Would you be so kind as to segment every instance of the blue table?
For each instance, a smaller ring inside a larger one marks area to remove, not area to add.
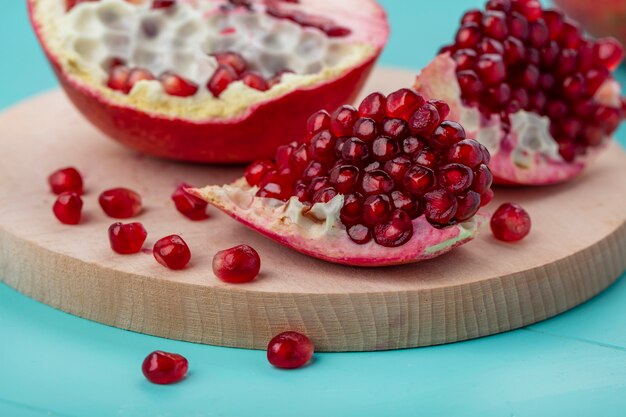
[[[526,328],[486,338],[444,346],[388,352],[317,354],[313,364],[298,371],[281,371],[270,367],[263,352],[213,347],[161,339],[120,330],[73,317],[22,296],[6,286],[0,285],[0,417],[19,417],[202,416],[310,417],[391,416],[507,416],[523,417],[562,416],[626,416],[626,280],[622,279],[595,299],[559,317]],[[454,0],[435,2],[425,9],[422,2],[385,1],[395,31],[381,64],[414,68],[424,66],[440,45],[450,39],[460,11],[480,1]],[[30,31],[23,1],[3,1],[0,21],[0,109],[45,89],[55,88],[56,83]],[[139,368],[145,355],[155,349],[180,352],[190,360],[191,370],[187,380],[174,386],[155,386],[144,380]],[[626,145],[626,129],[617,136]],[[622,69],[618,77],[626,82],[626,72]],[[2,136],[1,141],[20,140]]]

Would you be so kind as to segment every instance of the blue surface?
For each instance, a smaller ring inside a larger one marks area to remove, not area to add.
[[[6,286],[0,286],[0,417],[27,417],[182,416],[333,417],[474,416],[487,417],[598,416],[626,416],[626,280],[622,279],[595,299],[559,317],[523,329],[477,340],[437,347],[373,353],[316,354],[313,364],[298,371],[281,371],[268,366],[264,352],[213,347],[173,341],[128,332],[76,318],[21,296]],[[480,2],[464,0],[427,3],[385,0],[394,29],[390,44],[381,60],[384,65],[418,68],[426,64],[441,44],[448,41],[461,11]],[[0,109],[56,85],[27,23],[24,1],[3,1],[0,21]],[[154,386],[145,381],[139,369],[144,356],[155,348],[183,353],[190,361],[190,374],[184,382],[171,386]],[[623,128],[618,136],[621,143],[626,144],[626,133]],[[618,78],[626,80],[623,68]],[[1,137],[1,141],[20,139]]]

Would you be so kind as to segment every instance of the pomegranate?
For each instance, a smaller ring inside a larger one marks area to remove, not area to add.
[[[153,255],[159,264],[173,270],[179,270],[184,269],[191,259],[191,253],[189,248],[185,241],[178,235],[171,235],[158,240],[153,247]]]
[[[314,353],[314,345],[308,337],[300,333],[292,331],[287,331],[277,335],[269,342],[267,350],[267,357],[269,362],[276,367],[286,369],[294,369],[299,368],[309,363]]]
[[[60,169],[52,173],[48,178],[48,182],[52,192],[58,195],[67,192],[73,192],[79,195],[83,194],[83,181],[81,175],[75,167],[68,167],[66,168]]]
[[[179,354],[160,351],[154,351],[145,358],[142,364],[142,371],[145,377],[151,382],[157,384],[169,384],[177,382],[184,378],[188,370],[188,362],[186,358]]]
[[[58,196],[53,206],[53,212],[60,222],[67,225],[76,225],[80,223],[82,211],[83,202],[79,194],[75,192],[64,192]]]
[[[623,116],[620,87],[611,74],[622,59],[622,46],[613,38],[591,39],[585,36],[576,23],[555,10],[542,8],[538,0],[489,0],[484,10],[470,10],[463,17],[453,44],[444,47],[441,52],[417,77],[415,88],[428,97],[441,97],[449,103],[452,119],[461,121],[470,135],[488,148],[492,156],[490,166],[496,183],[536,185],[562,182],[580,173],[593,155],[602,149],[618,126]]]
[[[140,252],[147,237],[147,232],[142,224],[137,222],[125,224],[118,222],[110,225],[108,232],[111,249],[120,254],[134,254]]]
[[[493,234],[497,239],[508,242],[515,242],[521,240],[529,234],[531,227],[531,220],[529,215],[520,205],[513,203],[504,203],[493,214],[490,224]]]
[[[278,147],[274,160],[260,160],[247,167],[243,178],[230,185],[209,187],[191,191],[244,224],[281,243],[309,255],[333,262],[353,265],[374,266],[408,263],[435,257],[474,237],[480,218],[475,216],[486,194],[490,199],[492,176],[488,166],[489,154],[485,147],[467,137],[461,124],[447,119],[449,109],[446,103],[436,100],[427,101],[413,90],[401,89],[386,96],[376,92],[365,98],[358,109],[347,105],[341,106],[331,114],[323,110],[312,115],[307,122],[307,141],[302,144],[295,142]]]
[[[235,247],[217,252],[213,259],[212,266],[214,274],[223,281],[231,283],[242,283],[249,282],[255,279],[259,273],[260,269],[260,258],[255,249],[247,245],[240,245]]]
[[[208,218],[206,211],[208,203],[194,195],[190,194],[187,190],[194,187],[186,183],[180,183],[173,193],[171,197],[178,211],[191,220],[196,221],[204,220]]]
[[[374,0],[181,0],[175,1],[147,0],[28,0],[32,24],[59,80],[71,100],[94,125],[111,137],[132,148],[148,154],[181,160],[220,163],[249,161],[264,156],[269,157],[277,146],[289,140],[305,138],[304,123],[310,113],[320,108],[331,108],[355,98],[387,40],[389,31],[385,13]]]
[[[596,3],[585,0],[555,0],[555,3],[566,13],[576,19],[595,36],[605,36],[610,35],[614,36],[623,43],[626,43],[626,28],[624,24],[626,20],[626,1],[622,0],[605,0],[600,3]]]
[[[125,219],[137,216],[142,211],[142,201],[140,195],[134,191],[126,188],[114,188],[103,192],[99,197],[99,203],[104,212],[110,217],[121,219]]]

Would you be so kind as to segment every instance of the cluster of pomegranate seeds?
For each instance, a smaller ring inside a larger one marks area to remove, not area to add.
[[[67,192],[73,192],[82,196],[83,190],[83,181],[81,175],[76,168],[68,167],[56,171],[49,175],[48,182],[52,192],[58,195]]]
[[[200,198],[193,195],[186,190],[193,187],[186,183],[180,183],[171,196],[172,199],[175,204],[177,210],[182,214],[188,218],[195,221],[203,220],[208,218],[207,209],[208,203]]]
[[[178,235],[171,235],[158,240],[153,247],[153,255],[160,264],[172,270],[179,270],[184,269],[191,259],[191,253],[189,248],[185,241]]]
[[[450,111],[446,103],[436,100],[427,101],[413,90],[401,89],[386,97],[379,93],[373,93],[363,100],[358,109],[347,105],[342,106],[331,115],[323,110],[311,116],[307,124],[308,140],[301,144],[295,142],[278,148],[274,161],[259,160],[247,168],[245,177],[250,186],[258,186],[257,196],[286,201],[293,196],[306,204],[326,203],[339,194],[345,195],[341,218],[350,238],[358,244],[365,244],[373,238],[380,245],[389,247],[400,246],[411,238],[413,231],[412,220],[423,214],[431,224],[441,227],[468,220],[475,214],[483,202],[490,200],[492,176],[487,165],[490,157],[487,150],[475,140],[467,139],[463,128],[458,123],[444,119]]]
[[[529,215],[522,207],[517,204],[511,203],[504,203],[496,210],[491,219],[490,225],[494,236],[500,240],[508,242],[514,242],[522,239],[529,234],[531,227],[531,220]]]
[[[126,188],[114,188],[103,192],[99,197],[99,203],[105,213],[110,217],[120,219],[125,219],[137,216],[142,211],[142,201],[140,195],[134,191]]]
[[[69,225],[76,225],[80,223],[82,211],[83,202],[79,194],[75,192],[64,192],[58,196],[53,206],[53,213],[61,223]]]
[[[277,335],[269,342],[267,350],[267,357],[269,362],[274,366],[285,369],[292,369],[299,368],[307,364],[313,356],[314,352],[314,345],[308,337],[300,333],[293,331],[287,331]]]
[[[471,10],[464,15],[453,45],[444,47],[442,51],[449,51],[457,65],[457,76],[465,104],[479,107],[484,116],[499,115],[506,130],[510,128],[509,115],[522,109],[550,118],[550,132],[559,145],[560,154],[566,161],[572,161],[577,155],[585,153],[588,147],[599,145],[602,139],[615,131],[623,116],[623,109],[597,103],[593,97],[602,84],[611,78],[611,73],[622,60],[623,50],[618,41],[612,38],[593,40],[586,38],[577,24],[558,11],[543,8],[538,0],[488,0],[485,11]]]
[[[255,279],[259,273],[260,269],[260,258],[255,249],[247,245],[240,245],[228,249],[217,252],[213,259],[212,266],[214,274],[223,281],[230,283],[242,283],[249,282]]]
[[[125,224],[118,222],[111,225],[108,230],[109,239],[111,248],[116,252],[120,254],[132,254],[140,252],[147,237],[147,232],[143,225],[137,222]]]
[[[145,377],[151,382],[157,384],[171,384],[179,381],[184,378],[188,370],[188,362],[186,358],[179,354],[160,351],[154,351],[145,358],[142,364],[142,371]]]

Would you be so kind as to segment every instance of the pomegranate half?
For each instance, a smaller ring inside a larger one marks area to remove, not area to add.
[[[243,178],[229,185],[207,187],[190,191],[245,225],[284,245],[311,256],[335,263],[362,266],[380,266],[410,263],[436,257],[473,238],[483,220],[478,208],[490,202],[492,177],[488,167],[489,154],[484,146],[466,136],[461,124],[446,119],[450,108],[440,100],[427,101],[413,90],[401,89],[386,96],[375,92],[363,100],[358,109],[348,105],[340,106],[331,114],[322,110],[312,115],[307,122],[307,140],[302,143],[294,142],[278,147],[274,160],[259,160],[248,167]]]
[[[576,23],[558,11],[543,8],[538,0],[489,0],[484,10],[470,10],[464,14],[453,44],[444,47],[438,56],[418,75],[415,88],[427,97],[438,97],[447,101],[451,108],[451,118],[460,121],[472,137],[488,148],[492,156],[490,167],[497,183],[532,185],[558,183],[569,179],[581,172],[594,154],[605,146],[624,116],[620,86],[611,75],[622,59],[622,46],[613,38],[591,39],[585,35]]]
[[[387,40],[389,31],[385,13],[375,0],[28,0],[31,21],[42,46],[62,86],[73,103],[101,131],[129,147],[151,155],[187,161],[230,163],[248,161],[272,154],[273,150],[287,139],[303,139],[306,116],[320,108],[332,108],[355,98]]]

